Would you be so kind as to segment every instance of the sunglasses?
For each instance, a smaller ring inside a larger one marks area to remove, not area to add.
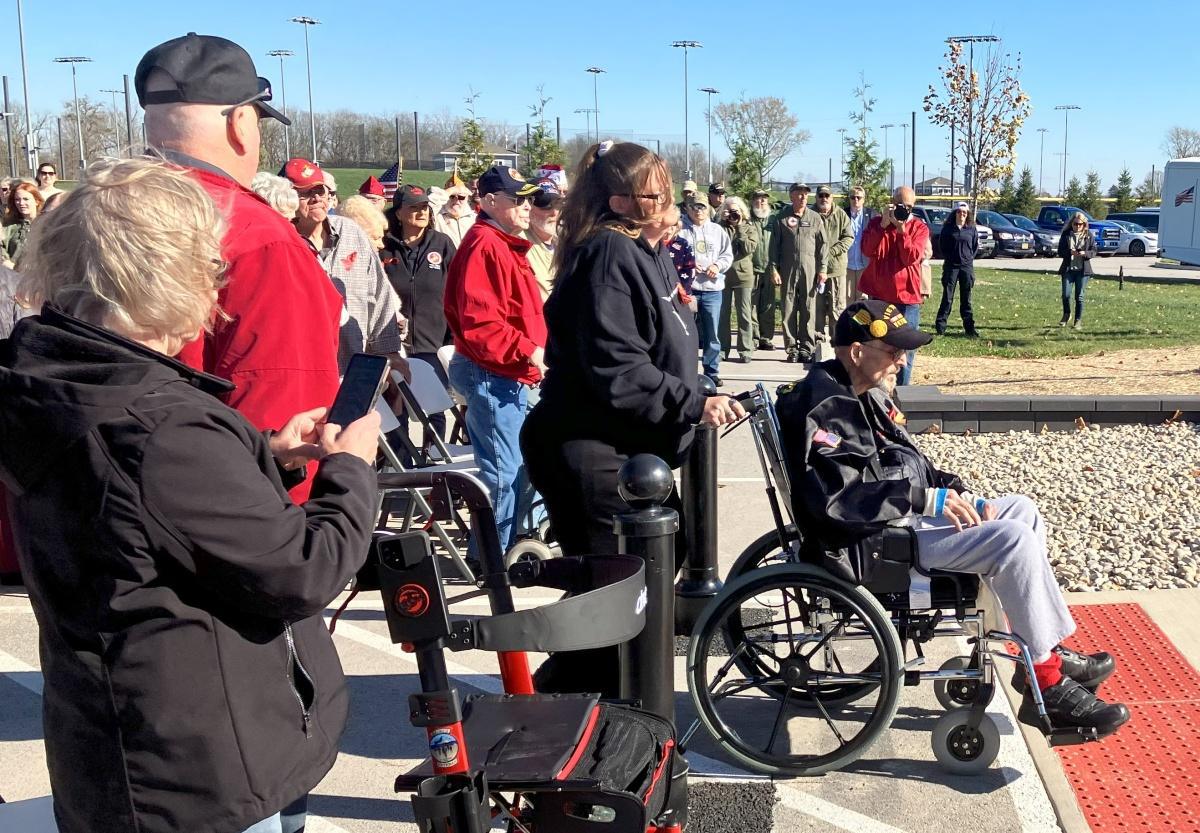
[[[519,196],[515,196],[502,192],[496,192],[494,196],[503,196],[514,203],[514,205],[518,207],[531,203],[532,199],[532,195]]]
[[[54,171],[49,171],[39,170],[37,173],[38,176],[47,176],[54,175],[57,173]]]
[[[322,200],[329,198],[333,192],[324,186],[318,186],[309,190],[297,192],[301,200],[307,201]]]
[[[463,195],[456,194],[449,197],[450,201],[464,201],[469,198]]]
[[[850,199],[853,201],[860,201],[864,199],[865,198],[861,195],[851,195]]]
[[[1082,222],[1074,222],[1072,225],[1075,227],[1083,227],[1087,225],[1086,223]]]

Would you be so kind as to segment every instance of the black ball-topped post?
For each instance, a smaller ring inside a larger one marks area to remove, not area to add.
[[[695,427],[693,440],[680,474],[682,532],[686,546],[686,555],[679,583],[676,587],[675,632],[681,636],[690,635],[699,616],[710,600],[720,592],[723,586],[719,577],[717,536],[718,518],[717,495],[718,463],[718,430],[714,425],[700,424]],[[717,396],[717,389],[709,376],[701,375],[698,380],[698,392],[707,397]]]
[[[645,709],[660,715],[674,724],[674,565],[675,535],[680,525],[677,511],[662,505],[670,497],[674,484],[670,468],[660,459],[650,454],[639,454],[630,458],[618,471],[618,492],[630,510],[614,517],[614,531],[618,538],[619,552],[640,557],[645,560],[646,592],[637,602],[645,607],[645,626],[638,636],[621,646],[620,697],[640,701]]]

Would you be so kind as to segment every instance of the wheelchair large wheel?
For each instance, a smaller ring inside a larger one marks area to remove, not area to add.
[[[794,524],[788,524],[785,531],[789,547],[785,549],[780,547],[778,531],[774,530],[762,535],[750,544],[735,561],[726,578],[726,583],[730,583],[750,571],[768,566],[796,561],[796,551],[799,540],[799,533]]]
[[[900,642],[887,614],[871,594],[818,568],[801,564],[784,564],[754,570],[726,586],[701,615],[689,644],[688,685],[701,722],[714,738],[737,762],[762,773],[786,775],[814,775],[840,768],[859,758],[891,723],[897,706],[903,673]],[[741,634],[737,643],[725,643],[731,633]],[[853,689],[855,703],[842,699]]]

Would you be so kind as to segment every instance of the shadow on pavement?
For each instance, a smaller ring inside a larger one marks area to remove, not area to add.
[[[371,798],[323,795],[315,793],[309,796],[308,810],[310,814],[330,819],[403,822],[414,823],[414,819],[407,794],[388,797]]]

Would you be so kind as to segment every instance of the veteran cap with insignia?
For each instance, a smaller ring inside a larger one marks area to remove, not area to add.
[[[494,165],[478,178],[478,187],[480,195],[485,195],[502,192],[511,197],[522,197],[531,196],[540,190],[537,185],[524,179],[518,171],[511,167],[500,165]]]
[[[320,167],[307,159],[297,157],[288,160],[280,170],[280,176],[289,180],[296,189],[303,190],[325,185],[324,174]]]
[[[427,205],[430,201],[428,190],[419,186],[406,184],[398,187],[394,193],[392,202],[393,208],[403,208],[422,205]]]
[[[898,306],[884,301],[876,300],[865,300],[849,305],[836,322],[832,342],[833,346],[847,346],[855,342],[866,343],[877,339],[889,345],[906,350],[916,349],[931,342],[933,336],[914,328],[907,320]]]

